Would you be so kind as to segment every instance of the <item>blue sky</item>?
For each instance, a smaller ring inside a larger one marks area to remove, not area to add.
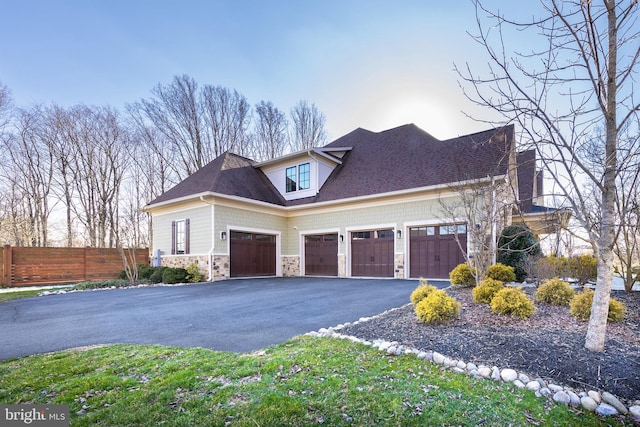
[[[337,138],[358,127],[378,131],[413,122],[438,138],[444,139],[486,129],[487,125],[465,118],[461,111],[487,116],[466,100],[459,89],[453,63],[486,63],[482,53],[466,32],[475,30],[475,12],[470,0],[457,0],[449,2],[421,0],[382,1],[368,0],[227,1],[103,0],[4,0],[0,30],[0,81],[9,87],[18,106],[26,106],[35,103],[110,105],[120,109],[127,103],[151,96],[150,89],[159,83],[169,83],[174,75],[189,74],[200,84],[220,85],[238,90],[252,104],[268,99],[286,113],[300,98],[313,102],[326,116],[326,127],[331,138]]]

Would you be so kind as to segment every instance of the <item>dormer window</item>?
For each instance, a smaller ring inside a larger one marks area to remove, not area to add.
[[[299,190],[305,190],[310,188],[310,163],[306,163],[286,168],[286,193],[293,192]]]

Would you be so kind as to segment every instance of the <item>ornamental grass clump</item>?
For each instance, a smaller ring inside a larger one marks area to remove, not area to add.
[[[489,278],[484,280],[477,286],[472,290],[473,298],[476,303],[485,303],[489,304],[493,298],[498,292],[504,288],[503,282]]]
[[[496,263],[488,268],[486,273],[486,277],[492,279],[500,281],[506,283],[515,281],[516,277],[514,268],[500,263]]]
[[[570,303],[570,314],[579,319],[586,321],[590,318],[592,303],[593,303],[594,291],[586,288],[582,293],[577,294]],[[612,322],[622,322],[626,309],[623,303],[613,298],[610,299],[607,321]]]
[[[431,292],[428,296],[420,301],[415,307],[415,312],[419,320],[426,323],[445,323],[458,317],[462,305],[452,297],[448,295],[445,291],[436,289],[437,290]]]
[[[503,315],[509,315],[525,319],[532,316],[536,309],[532,301],[527,296],[521,288],[505,287],[496,294],[491,301],[491,307],[493,312]]]
[[[463,287],[474,286],[476,283],[476,269],[472,267],[465,263],[463,263],[456,266],[450,273],[450,281],[452,285],[457,286]]]
[[[420,280],[420,285],[411,293],[410,298],[411,303],[415,306],[416,305],[425,298],[429,296],[433,291],[438,290],[434,285],[429,285],[427,281],[423,279]]]
[[[554,305],[563,306],[568,306],[575,294],[573,289],[568,282],[563,281],[556,277],[557,278],[545,280],[541,286],[536,290],[536,299],[539,301]]]

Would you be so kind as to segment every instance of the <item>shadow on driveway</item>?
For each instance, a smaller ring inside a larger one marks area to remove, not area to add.
[[[129,343],[211,348],[222,351],[246,352],[283,342],[297,335],[378,314],[386,310],[409,303],[409,294],[419,283],[415,280],[309,278],[309,277],[290,278],[241,279],[181,286],[164,286],[72,293],[16,300],[0,304],[0,327],[3,332],[3,344],[0,350],[0,360],[88,345],[112,343]],[[429,282],[443,289],[450,284],[446,281]]]

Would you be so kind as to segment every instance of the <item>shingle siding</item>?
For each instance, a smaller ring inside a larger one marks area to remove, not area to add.
[[[153,232],[154,252],[160,248],[162,255],[171,255],[172,234],[172,229],[171,222],[179,220],[190,219],[190,254],[207,254],[211,247],[211,207],[208,205],[187,208],[186,209],[154,215],[153,220]]]

